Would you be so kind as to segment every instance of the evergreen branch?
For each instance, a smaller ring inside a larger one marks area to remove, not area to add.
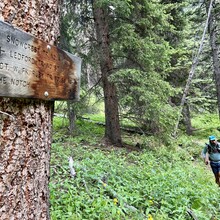
[[[211,13],[212,8],[213,0],[210,1],[210,2],[207,19],[206,22],[203,33],[201,40],[199,49],[198,50],[197,55],[194,59],[189,74],[185,88],[183,92],[183,94],[180,105],[180,110],[179,110],[177,122],[174,129],[173,136],[176,137],[179,124],[183,109],[186,99],[186,97],[188,93],[190,85],[192,81],[193,75],[194,77],[195,70],[197,66],[199,60],[198,60],[203,48],[203,44],[204,42],[205,36],[208,26]]]

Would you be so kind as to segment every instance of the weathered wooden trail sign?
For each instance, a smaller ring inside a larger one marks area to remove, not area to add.
[[[73,55],[34,37],[33,36],[2,21],[0,21],[0,96],[5,97],[14,97],[35,98],[47,100],[78,100],[79,98],[81,63],[81,59]]]

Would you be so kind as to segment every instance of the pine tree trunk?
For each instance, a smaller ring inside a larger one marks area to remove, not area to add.
[[[73,103],[72,101],[67,101],[68,112],[69,124],[69,134],[72,135],[73,135],[73,134],[75,127],[75,113]]]
[[[0,220],[28,220],[49,219],[49,191],[48,187],[49,179],[49,169],[51,138],[51,124],[52,118],[53,102],[49,102],[38,100],[11,98],[0,98],[0,190]],[[9,23],[20,28],[45,41],[52,43],[56,40],[59,32],[58,0],[52,0],[45,1],[41,0],[33,0],[31,1],[4,1],[0,3],[0,18]]]
[[[118,106],[118,102],[116,88],[114,84],[108,78],[113,68],[113,63],[110,49],[110,45],[108,21],[108,15],[105,9],[103,8],[96,7],[96,0],[94,0],[93,3],[94,8],[93,9],[94,16],[98,42],[100,62],[102,78],[103,88],[104,92],[105,112],[105,123],[106,121],[105,137],[109,142],[113,144],[120,145],[121,143],[121,136],[119,120]]]
[[[191,118],[189,105],[186,103],[188,102],[186,102],[183,108],[183,114],[184,118],[183,116],[184,123],[186,127],[186,131],[187,135],[192,135],[193,131],[192,125],[191,122]]]

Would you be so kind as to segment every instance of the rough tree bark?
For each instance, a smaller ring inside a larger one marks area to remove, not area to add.
[[[49,191],[48,187],[49,177],[49,169],[51,138],[51,124],[52,118],[53,102],[49,102],[37,100],[10,98],[0,98],[0,190],[0,220],[28,220],[49,219]],[[0,19],[13,25],[47,42],[53,44],[59,35],[59,7],[58,0],[48,0],[16,1],[9,0],[0,2]]]
[[[193,131],[192,125],[191,122],[190,109],[188,103],[186,102],[183,108],[183,114],[184,118],[183,116],[184,123],[186,127],[186,131],[187,135],[192,135]]]
[[[105,124],[106,122],[105,136],[106,140],[113,144],[117,145],[121,145],[121,136],[119,120],[118,103],[117,94],[115,85],[111,82],[108,77],[112,73],[113,67],[113,62],[110,49],[110,44],[108,20],[108,14],[106,8],[101,8],[96,4],[97,0],[93,0],[93,11],[96,29],[97,38],[99,50],[99,54],[101,70],[102,80],[104,93],[105,111]]]
[[[210,42],[212,55],[213,65],[214,73],[214,77],[216,86],[217,98],[218,111],[219,117],[220,119],[220,44],[216,42],[219,41],[219,36],[220,32],[219,30],[220,26],[219,17],[220,19],[219,12],[216,11],[216,4],[215,0],[213,2],[213,11],[210,17],[209,22],[208,30],[210,38]],[[207,11],[208,9],[208,4],[210,4],[210,0],[206,2],[207,6]]]

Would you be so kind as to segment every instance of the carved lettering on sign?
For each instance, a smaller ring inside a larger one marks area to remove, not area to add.
[[[79,98],[80,79],[81,59],[67,52],[63,51],[36,38],[4,22],[0,21],[0,30],[1,28],[0,37],[0,96],[11,97],[15,97],[36,98],[50,100],[78,100]],[[48,94],[45,96],[45,91]]]

